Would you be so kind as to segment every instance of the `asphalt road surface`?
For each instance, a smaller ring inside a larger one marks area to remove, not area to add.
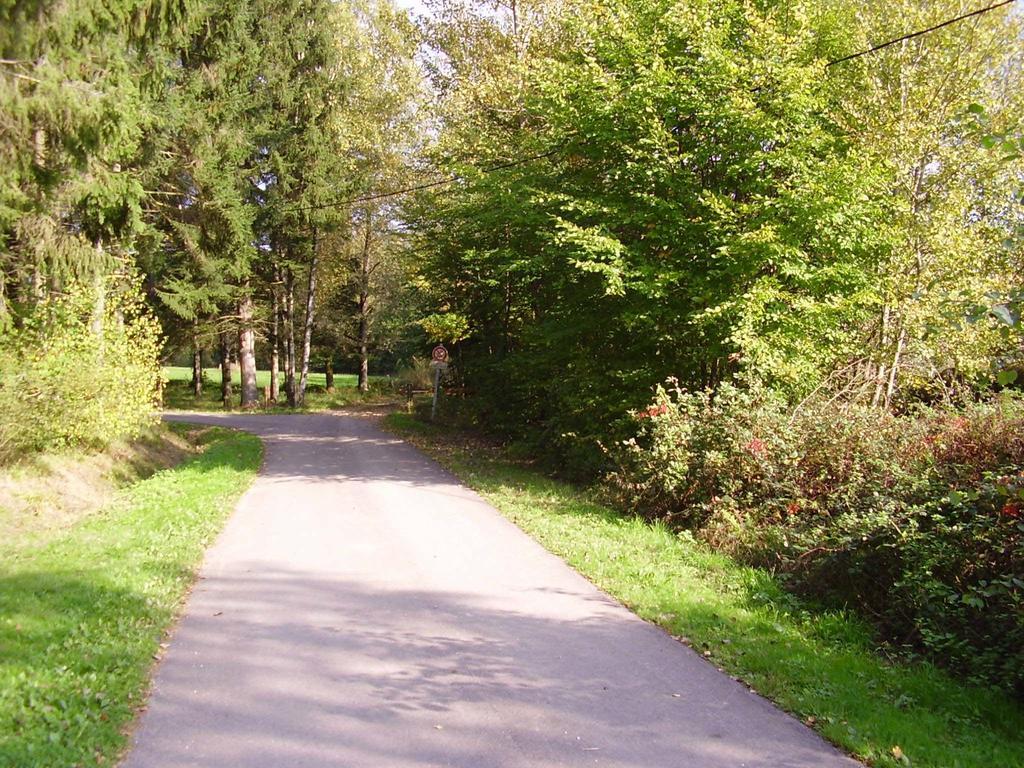
[[[199,579],[156,674],[150,699],[122,768],[362,768],[615,766],[619,768],[825,768],[857,766],[796,720],[737,683],[659,629],[637,618],[542,548],[428,458],[361,417],[326,415],[189,415],[170,418],[232,426],[256,433],[266,441],[266,465],[206,557]]]

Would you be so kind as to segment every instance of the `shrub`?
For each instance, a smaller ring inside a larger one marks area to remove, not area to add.
[[[26,453],[71,447],[98,448],[118,438],[135,436],[151,420],[158,405],[159,360],[159,326],[145,310],[137,294],[131,291],[108,295],[101,317],[95,316],[96,293],[91,289],[76,285],[62,294],[40,302],[18,327],[6,331],[0,338],[0,461],[8,461]]]
[[[619,467],[607,484],[620,504],[693,531],[716,547],[783,574],[794,590],[827,602],[860,609],[893,645],[918,651],[968,677],[989,681],[1024,694],[1024,453],[1024,406],[1011,395],[954,409],[922,409],[899,415],[867,407],[820,402],[794,410],[771,392],[726,386],[713,394],[660,387],[651,406],[635,414],[638,434],[615,453]]]
[[[396,379],[400,387],[411,390],[427,390],[433,388],[433,370],[429,359],[413,356],[408,365],[399,369],[396,375]]]

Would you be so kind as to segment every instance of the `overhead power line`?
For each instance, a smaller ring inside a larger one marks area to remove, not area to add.
[[[1002,0],[1002,1],[947,20],[934,26],[907,34],[895,39],[884,42],[866,49],[835,60],[830,61],[826,64],[826,68],[844,62],[864,56],[898,43],[921,36],[953,24],[1011,4],[1017,0]]]
[[[365,196],[302,206],[285,207],[284,212],[307,211],[341,207],[395,197],[401,195],[447,185],[465,179],[464,175],[456,174],[429,182]],[[959,22],[1010,5],[1018,0],[1001,0],[1001,1],[947,20],[935,25],[873,46],[867,49],[827,62],[826,68],[870,54],[901,42],[927,34]],[[488,174],[550,157],[558,153],[561,148],[480,169],[481,173]]]
[[[416,185],[360,197],[342,200],[329,201],[324,203],[290,207],[282,210],[285,212],[305,211],[341,207],[379,200],[449,184],[462,180],[466,177],[460,173],[450,176]],[[479,169],[481,173],[488,174],[550,157],[561,151],[561,147],[547,152]]]

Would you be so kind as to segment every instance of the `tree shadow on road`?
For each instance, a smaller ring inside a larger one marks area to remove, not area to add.
[[[252,562],[245,576],[216,576],[203,581],[159,671],[155,695],[125,768],[233,765],[252,767],[293,765],[382,766],[459,766],[477,768],[545,765],[684,766],[822,766],[837,758],[817,737],[662,633],[605,600],[588,603],[582,616],[575,592],[543,599],[563,600],[576,614],[540,615],[495,604],[494,593],[420,591],[388,588],[368,589],[364,581],[327,579]]]

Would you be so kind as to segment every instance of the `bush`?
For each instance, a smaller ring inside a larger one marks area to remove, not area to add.
[[[408,365],[399,369],[396,375],[396,379],[400,388],[411,390],[429,390],[433,388],[434,373],[429,359],[413,356]]]
[[[1024,406],[1012,396],[966,405],[957,410],[923,409],[900,415],[866,407],[819,402],[793,410],[771,392],[723,386],[715,394],[659,388],[652,406],[636,414],[638,433],[615,453],[620,469],[609,478],[609,487],[620,504],[693,531],[718,548],[783,574],[794,590],[832,604],[852,607],[871,618],[890,644],[920,652],[970,678],[988,681],[1024,695]]]
[[[92,448],[101,447],[116,439],[135,436],[152,420],[159,403],[159,328],[133,291],[108,296],[101,317],[95,317],[95,291],[78,285],[60,295],[39,303],[21,323],[0,336],[0,461],[8,461],[26,453],[73,447]]]

